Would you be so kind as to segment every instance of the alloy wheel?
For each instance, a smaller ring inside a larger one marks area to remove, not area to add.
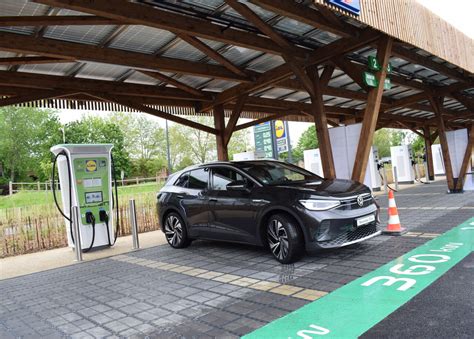
[[[183,236],[183,232],[182,225],[180,221],[176,216],[172,215],[171,215],[166,219],[165,226],[165,233],[168,243],[174,247],[179,245],[181,243]]]
[[[282,260],[288,255],[289,249],[289,243],[287,234],[285,229],[282,223],[278,220],[275,219],[270,222],[267,232],[268,236],[268,240],[270,248],[275,257]]]

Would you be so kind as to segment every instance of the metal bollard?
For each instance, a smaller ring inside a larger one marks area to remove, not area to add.
[[[388,190],[388,182],[386,168],[384,167],[382,167],[383,171],[383,175],[384,187],[385,192],[389,191]]]
[[[73,223],[72,232],[73,230],[74,244],[74,248],[76,257],[75,261],[79,262],[83,260],[82,256],[81,241],[79,226],[79,210],[78,206],[73,206],[71,215]]]
[[[129,203],[130,213],[130,217],[131,229],[132,235],[133,249],[140,249],[138,235],[138,230],[136,212],[135,201],[134,199],[130,199]]]
[[[395,184],[395,188],[398,192],[399,187],[398,180],[398,176],[397,167],[395,166],[393,167],[394,177]]]

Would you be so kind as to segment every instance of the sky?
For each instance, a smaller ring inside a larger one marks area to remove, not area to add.
[[[471,38],[474,39],[474,25],[473,20],[474,4],[474,0],[416,0],[421,4],[445,20]]]
[[[474,39],[474,25],[472,16],[474,12],[474,0],[416,0],[421,4],[436,14],[473,39]],[[298,140],[301,135],[312,123],[293,122],[289,122],[290,136],[292,145],[296,146]],[[59,111],[59,115],[62,122],[65,123],[79,119],[84,112],[67,110]],[[159,118],[152,117],[148,115],[152,119],[157,119],[160,124],[164,126],[164,120]],[[100,112],[94,112],[94,115],[106,116],[108,113]],[[250,133],[250,139],[253,140],[253,133]],[[243,118],[239,123],[246,122]]]

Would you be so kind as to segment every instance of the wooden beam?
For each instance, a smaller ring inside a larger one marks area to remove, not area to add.
[[[210,58],[214,60],[222,65],[232,72],[242,77],[247,77],[247,74],[241,69],[235,65],[229,60],[219,53],[197,38],[191,36],[186,34],[178,33],[177,35],[183,40],[205,54]]]
[[[157,72],[143,71],[139,71],[142,73],[151,77],[167,83],[176,87],[186,92],[196,96],[199,97],[203,97],[208,95],[204,93],[203,92],[185,84],[177,80],[167,76],[161,73]]]
[[[217,134],[219,132],[215,129],[193,121],[188,120],[172,114],[159,110],[146,106],[137,101],[129,99],[123,98],[117,98],[116,96],[105,93],[99,93],[95,92],[93,93],[86,93],[93,97],[112,102],[143,112],[180,124],[200,130],[209,133],[213,134]]]
[[[322,167],[325,178],[334,179],[336,175],[332,150],[328,129],[328,122],[324,106],[320,80],[317,68],[314,66],[308,69],[308,80],[312,83],[313,87],[311,99],[311,114],[313,115],[315,124],[317,137],[319,142],[319,147],[321,154]]]
[[[63,16],[48,15],[44,16],[0,16],[0,26],[4,27],[13,26],[63,26],[86,25],[120,25],[124,23],[112,19],[101,17],[85,15],[65,15]]]
[[[393,109],[405,107],[419,102],[420,101],[427,100],[429,94],[425,92],[421,92],[416,94],[415,94],[404,97],[400,99],[393,100],[393,103],[388,105],[384,106],[384,110],[391,110]]]
[[[22,72],[18,72],[0,71],[0,84],[20,87],[40,89],[64,89],[73,90],[77,92],[88,92],[92,91],[105,92],[112,94],[139,96],[159,97],[168,99],[197,100],[206,100],[206,98],[194,96],[180,89],[171,88],[120,82],[79,78],[69,78],[61,76],[37,74]]]
[[[468,167],[470,161],[472,157],[472,153],[474,145],[474,124],[472,124],[468,130],[468,144],[467,144],[460,170],[455,187],[456,190],[461,191],[463,190],[464,178],[467,172]]]
[[[365,91],[367,92],[368,90],[367,86],[364,84],[362,76],[363,69],[354,67],[353,63],[346,59],[342,56],[339,57],[334,59],[333,61],[338,68],[342,70],[342,71]]]
[[[225,141],[225,126],[224,109],[222,105],[217,105],[219,106],[215,106],[213,111],[214,121],[215,128],[217,132],[216,136],[217,154],[218,160],[223,161],[228,161],[228,153],[227,144]]]
[[[410,126],[409,124],[402,122],[399,121],[398,123],[402,128],[411,130],[414,133],[423,138],[425,137],[423,133],[419,132],[416,128],[416,126]]]
[[[425,154],[426,160],[425,158],[428,174],[429,181],[430,180],[434,180],[435,176],[434,171],[434,166],[432,149],[432,145],[433,141],[431,140],[430,129],[428,126],[424,126],[422,130],[423,130],[423,136],[425,144]]]
[[[241,84],[233,87],[217,95],[213,104],[224,104],[228,102],[233,101],[241,94],[249,94],[279,82],[291,76],[294,73],[289,65],[283,64],[268,71],[257,77],[255,81],[250,84]],[[326,62],[334,57],[360,48],[370,43],[380,37],[379,33],[364,31],[361,35],[356,38],[343,38],[316,50],[312,53],[310,58],[306,62],[305,66],[316,65]],[[203,111],[209,110],[212,106],[203,106]]]
[[[452,93],[453,98],[455,99],[463,105],[469,110],[472,112],[470,113],[474,113],[474,101],[464,96],[459,93]],[[474,88],[474,83],[473,86]]]
[[[234,130],[235,131],[241,130],[244,129],[263,123],[273,120],[279,119],[289,115],[297,114],[299,112],[289,111],[284,111],[282,112],[276,113],[263,118],[258,119],[242,124],[236,126]]]
[[[387,73],[387,67],[390,57],[393,38],[385,36],[380,39],[377,50],[377,59],[381,65],[381,70],[376,75],[378,82],[378,86],[369,90],[366,107],[364,113],[358,148],[356,154],[355,159],[357,159],[354,164],[352,175],[352,180],[360,182],[364,181],[369,155],[370,149],[372,145],[373,137],[377,123],[384,87],[384,83]]]
[[[126,0],[104,1],[62,0],[36,0],[36,2],[61,8],[66,8],[100,16],[131,24],[143,25],[166,30],[176,33],[190,34],[207,39],[218,41],[230,44],[258,50],[274,54],[282,54],[283,52],[279,46],[274,44],[270,39],[256,35],[256,34],[215,24],[207,20],[200,19],[192,16],[179,14],[164,10],[148,5],[137,3],[133,3]],[[307,54],[306,50],[298,47],[292,52],[303,59]]]
[[[230,140],[238,121],[245,103],[247,97],[248,96],[244,95],[240,97],[239,97],[234,107],[233,111],[225,128],[224,133],[224,144],[227,146]]]
[[[415,52],[415,51],[407,49],[396,43],[392,48],[393,52],[393,55],[408,61],[415,64],[421,65],[434,71],[438,72],[447,76],[454,79],[461,81],[469,81],[468,77],[454,69],[452,69],[442,64],[436,62]]]
[[[434,97],[430,96],[429,99],[435,113],[436,121],[438,125],[438,130],[445,168],[446,178],[449,190],[453,192],[455,191],[454,177],[453,172],[450,156],[449,148],[446,136],[446,129],[444,121],[442,114],[442,109],[444,98],[442,97]]]
[[[44,90],[33,90],[26,94],[18,96],[14,96],[7,98],[0,99],[0,107],[8,106],[23,103],[40,100],[62,97],[72,95],[76,93],[75,91],[61,90],[50,91]]]
[[[268,24],[262,19],[254,12],[248,7],[244,4],[235,0],[225,0],[226,4],[228,5],[245,18],[252,24],[261,32],[266,35],[278,45],[284,49],[288,51],[292,50],[295,47],[279,34]],[[287,55],[285,52],[285,56]]]
[[[323,93],[324,94],[326,93],[328,88],[328,84],[332,77],[333,73],[335,69],[334,65],[330,64],[325,66],[321,75],[320,80],[320,86]]]
[[[4,32],[0,32],[0,49],[2,50],[20,53],[37,54],[57,58],[71,58],[79,60],[89,61],[112,64],[148,70],[156,70],[186,74],[237,81],[249,81],[248,78],[239,76],[222,66],[171,58],[156,56],[110,48],[105,48],[89,45],[36,37]]]
[[[0,65],[17,65],[38,64],[61,63],[66,63],[75,62],[75,60],[73,59],[69,59],[55,58],[38,56],[34,56],[32,57],[16,57],[4,58],[0,58]]]

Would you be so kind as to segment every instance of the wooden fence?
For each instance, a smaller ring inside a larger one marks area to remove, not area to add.
[[[14,182],[10,181],[8,187],[9,196],[17,192],[24,191],[50,191],[54,183],[56,190],[59,190],[59,181],[51,182],[53,181],[41,182]],[[160,176],[143,178],[139,177],[121,180],[117,180],[117,186],[139,185],[139,184],[155,182],[159,184],[164,182],[166,180],[166,176]]]
[[[49,204],[47,205],[35,205],[26,207],[3,209],[0,210],[0,257],[3,257],[62,247],[67,246],[66,227],[64,219],[59,213],[54,205]],[[136,202],[137,221],[140,233],[159,229],[159,223],[156,208],[156,193],[152,192],[148,193],[141,193],[135,198]],[[122,199],[119,203],[119,211],[120,219],[118,236],[122,236],[131,234],[130,222],[127,199]]]

